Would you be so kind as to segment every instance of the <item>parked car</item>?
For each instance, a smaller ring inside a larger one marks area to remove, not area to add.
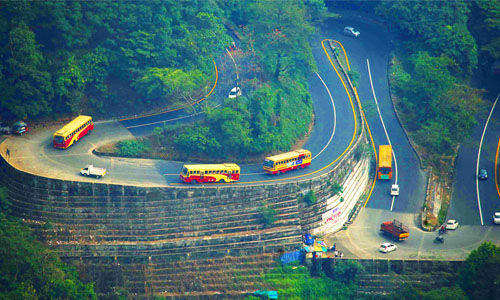
[[[26,123],[22,121],[18,121],[14,123],[12,127],[12,132],[16,134],[21,135],[27,132],[28,131],[28,127]]]
[[[106,169],[104,168],[99,168],[95,167],[92,165],[88,165],[86,166],[80,170],[80,174],[83,176],[93,176],[97,178],[101,178],[102,176],[106,175]]]
[[[356,30],[352,27],[348,26],[346,26],[343,31],[345,35],[357,38],[360,36],[360,32]]]
[[[397,248],[397,246],[391,243],[384,243],[380,245],[379,251],[385,253],[391,252],[396,250]]]
[[[487,171],[484,169],[480,169],[478,175],[478,179],[482,180],[486,180],[488,177]]]
[[[236,87],[232,88],[228,96],[228,98],[232,98],[230,99],[236,98],[242,95],[241,88],[239,87]]]
[[[394,183],[391,187],[390,194],[392,196],[398,196],[399,194],[399,185],[395,184]]]
[[[495,212],[493,216],[493,220],[494,224],[500,224],[500,211],[496,211],[498,212]]]
[[[458,221],[454,220],[448,220],[445,227],[448,230],[455,230],[459,225]]]
[[[11,128],[5,124],[4,123],[0,123],[0,134],[10,134],[11,132]]]

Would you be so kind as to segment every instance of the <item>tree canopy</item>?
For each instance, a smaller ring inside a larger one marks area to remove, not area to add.
[[[34,118],[63,113],[68,114],[84,111],[88,113],[119,114],[132,110],[137,111],[148,107],[168,104],[180,100],[163,93],[151,94],[150,90],[144,86],[154,70],[176,70],[196,77],[194,88],[199,94],[213,76],[213,57],[231,42],[221,19],[223,15],[216,2],[204,0],[190,1],[189,5],[172,0],[162,1],[155,0],[143,2],[80,1],[4,1],[0,7],[0,57],[4,63],[0,69],[0,116],[4,118]],[[167,85],[175,82],[161,82],[163,89],[175,89]],[[153,93],[158,89],[151,88]]]
[[[94,289],[92,284],[87,284],[80,281],[75,270],[61,262],[58,256],[35,239],[28,227],[18,221],[7,218],[4,214],[0,213],[0,266],[0,299],[97,299]]]

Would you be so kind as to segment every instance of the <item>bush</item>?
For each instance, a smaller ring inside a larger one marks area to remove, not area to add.
[[[264,225],[265,228],[268,227],[273,224],[276,220],[275,216],[277,213],[277,211],[269,207],[266,206],[262,206],[264,207],[261,207],[259,211],[260,211],[259,216],[261,221]]]
[[[307,203],[309,205],[314,205],[316,203],[317,199],[314,191],[312,190],[311,190],[303,197],[303,201]]]
[[[0,212],[2,212],[8,214],[10,213],[10,208],[11,204],[8,200],[8,192],[6,187],[0,186]]]
[[[349,260],[337,260],[334,267],[334,271],[336,275],[335,280],[339,281],[346,284],[355,283],[357,280],[357,275],[362,273],[366,271],[363,266],[357,261]]]
[[[342,186],[337,182],[336,181],[332,183],[331,187],[331,191],[333,194],[334,195],[338,195],[343,192],[343,186]]]
[[[151,151],[152,146],[150,141],[148,140],[126,140],[117,143],[118,154],[121,156],[132,157],[136,157],[146,152]]]

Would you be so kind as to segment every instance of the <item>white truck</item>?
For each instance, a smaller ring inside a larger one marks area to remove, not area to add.
[[[96,178],[100,178],[106,174],[106,169],[104,168],[99,168],[95,167],[92,165],[87,165],[79,171],[82,176],[95,176]]]

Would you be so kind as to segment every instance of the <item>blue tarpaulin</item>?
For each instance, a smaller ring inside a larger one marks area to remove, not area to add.
[[[314,238],[311,234],[307,233],[304,236],[304,243],[307,245],[313,245],[314,243]]]
[[[267,299],[278,299],[278,295],[277,291],[264,291],[258,290],[253,293],[254,296],[265,297],[267,297]]]
[[[280,259],[283,265],[289,263],[296,261],[298,261],[303,262],[305,257],[304,253],[301,251],[299,250],[297,251],[286,253],[280,256]]]

